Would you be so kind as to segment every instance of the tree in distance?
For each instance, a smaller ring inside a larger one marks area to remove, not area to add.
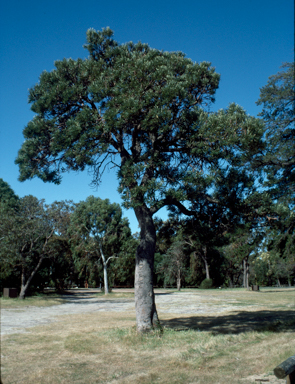
[[[295,69],[294,62],[291,63],[285,63],[281,66],[283,70],[275,75],[269,77],[268,83],[260,91],[260,97],[256,105],[262,105],[263,109],[259,115],[263,118],[265,125],[265,138],[267,145],[265,154],[260,165],[265,169],[268,178],[267,185],[277,199],[283,196],[290,195],[294,205],[295,187],[295,92]]]
[[[27,294],[29,288],[32,280],[36,274],[44,260],[46,258],[55,256],[58,251],[57,244],[53,239],[58,237],[57,232],[60,226],[60,222],[63,218],[62,208],[59,204],[54,203],[50,206],[46,206],[43,200],[38,200],[35,196],[29,195],[20,199],[16,208],[6,208],[0,205],[0,212],[1,220],[0,224],[1,240],[0,257],[2,268],[7,271],[12,268],[16,267],[20,269],[21,273],[21,286],[19,299],[24,299]]]
[[[209,62],[195,63],[180,52],[166,52],[150,48],[147,44],[133,43],[120,44],[113,39],[113,32],[108,28],[101,31],[88,30],[86,47],[90,56],[86,59],[56,61],[54,71],[42,73],[38,83],[29,91],[29,100],[36,115],[23,131],[25,139],[15,162],[19,165],[21,181],[37,176],[46,182],[61,183],[61,173],[71,170],[78,171],[90,167],[93,173],[93,184],[98,184],[105,168],[109,166],[116,167],[119,183],[119,189],[126,208],[133,208],[140,227],[140,243],[137,249],[135,273],[135,301],[137,328],[139,332],[150,331],[158,321],[153,289],[153,268],[156,236],[153,215],[165,206],[175,205],[186,214],[194,214],[183,203],[193,196],[210,198],[209,193],[217,168],[247,163],[261,147],[262,124],[259,120],[248,116],[240,106],[232,104],[226,109],[211,114],[208,108],[214,100],[214,95],[219,83],[219,76]]]
[[[17,196],[9,185],[9,184],[5,182],[1,177],[0,179],[0,203],[1,205],[5,205],[8,208],[15,208],[17,205],[19,201],[19,197]]]
[[[108,273],[107,268],[110,260],[119,256],[122,247],[124,243],[131,239],[131,233],[127,219],[122,217],[122,210],[119,204],[113,203],[112,205],[108,199],[103,200],[90,195],[86,200],[77,204],[75,210],[71,216],[71,222],[68,231],[73,250],[74,257],[86,265],[88,261],[94,257],[94,264],[97,264],[100,259],[102,260],[104,281],[104,288],[105,294],[109,294]]]
[[[257,103],[263,107],[262,111],[260,114],[265,124],[265,136],[266,146],[264,155],[257,164],[255,161],[254,164],[259,166],[265,172],[265,176],[264,186],[268,188],[268,192],[274,201],[273,218],[269,220],[269,229],[267,233],[267,247],[271,254],[273,259],[277,261],[277,271],[281,270],[283,276],[286,271],[294,271],[294,256],[295,242],[294,238],[295,224],[295,214],[294,210],[295,198],[295,69],[294,62],[282,64],[281,71],[274,75],[269,77],[268,83],[260,90],[260,97]],[[282,269],[281,265],[287,266]]]

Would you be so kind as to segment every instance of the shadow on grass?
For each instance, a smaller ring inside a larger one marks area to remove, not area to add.
[[[244,311],[231,313],[230,315],[210,316],[202,317],[194,316],[170,319],[168,320],[161,320],[161,324],[162,326],[177,330],[188,330],[193,329],[203,331],[209,331],[215,334],[235,334],[252,331],[261,332],[269,331],[274,332],[278,332],[295,331],[295,311],[288,310],[290,311],[262,311],[250,312]]]
[[[267,288],[267,290],[262,290],[257,292],[259,292],[267,294],[272,293],[277,293],[294,292],[295,294],[295,288],[293,287],[283,287],[281,288],[275,288],[273,289]]]

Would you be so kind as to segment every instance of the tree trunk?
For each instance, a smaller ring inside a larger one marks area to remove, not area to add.
[[[107,266],[105,262],[103,263],[104,275],[104,281],[105,295],[109,294],[108,280],[107,271]]]
[[[181,287],[181,270],[180,263],[181,262],[177,261],[177,290],[180,291]]]
[[[177,277],[177,290],[180,291],[181,289],[181,278],[179,277]]]
[[[21,281],[21,290],[18,298],[22,300],[25,299],[26,289],[27,291],[26,283],[25,268],[22,264]]]
[[[22,300],[25,299],[26,294],[29,286],[32,280],[32,279],[38,270],[42,262],[44,257],[40,257],[40,258],[37,265],[30,275],[26,282],[26,278],[25,267],[26,266],[22,265],[21,282],[21,290],[18,298]]]
[[[135,303],[137,327],[137,332],[148,332],[154,328],[152,327],[159,325],[155,302],[153,287],[153,278],[154,256],[156,240],[156,233],[152,217],[147,207],[136,207],[134,210],[141,229],[140,234],[140,243],[137,249],[136,257],[135,278]]]
[[[108,282],[107,269],[107,262],[103,253],[101,243],[100,246],[100,253],[102,258],[103,264],[104,280],[104,287],[105,295],[109,294]]]
[[[247,257],[243,259],[243,272],[244,270],[243,279],[243,284],[244,288],[249,288],[249,268],[248,255]]]
[[[209,268],[207,257],[207,246],[204,246],[203,249],[203,255],[202,257],[205,264],[206,278],[206,279],[210,279]]]

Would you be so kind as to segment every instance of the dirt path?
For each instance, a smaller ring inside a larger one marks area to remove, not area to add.
[[[118,312],[134,310],[134,299],[118,298],[111,298],[109,299],[99,296],[94,297],[98,290],[72,290],[70,295],[65,295],[61,297],[66,300],[65,304],[58,305],[47,307],[35,307],[31,306],[14,309],[1,309],[1,335],[26,332],[27,329],[35,326],[42,325],[52,322],[57,321],[59,316],[66,315],[106,311],[108,312],[113,311]],[[156,302],[158,310],[160,314],[167,313],[195,315],[219,313],[237,309],[241,310],[241,306],[235,307],[234,303],[228,303],[224,305],[213,299],[209,300],[195,293],[187,292],[175,293],[167,292],[156,292]],[[134,290],[124,290],[124,292],[131,292]]]
[[[66,302],[65,304],[43,307],[30,306],[26,307],[10,309],[1,309],[1,335],[26,332],[27,328],[46,324],[51,322],[58,321],[58,316],[85,313],[89,312],[110,311],[114,311],[119,312],[132,309],[134,308],[134,301],[130,299],[111,299],[109,300],[101,298],[93,297],[95,292],[91,291],[87,292],[87,294],[76,291],[74,294],[61,296]]]

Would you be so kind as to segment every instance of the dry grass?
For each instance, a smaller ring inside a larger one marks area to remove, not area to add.
[[[28,307],[29,306],[34,306],[41,307],[57,305],[65,303],[67,294],[71,295],[76,293],[83,295],[87,295],[88,298],[95,297],[109,300],[124,299],[130,299],[134,298],[134,293],[130,292],[112,292],[106,296],[103,292],[90,291],[81,289],[78,292],[74,290],[66,292],[62,296],[54,292],[44,293],[46,294],[40,294],[36,296],[27,297],[23,300],[19,300],[18,298],[8,298],[0,297],[0,308],[7,309]]]
[[[21,308],[31,306],[35,306],[40,307],[57,305],[65,303],[65,300],[62,298],[57,294],[47,294],[43,295],[40,295],[36,296],[28,297],[23,300],[19,300],[18,298],[7,298],[1,297],[0,300],[0,307],[4,309],[19,308]]]
[[[60,321],[46,326],[35,327],[25,334],[15,334],[3,337],[2,344],[2,376],[3,384],[22,383],[37,384],[54,383],[73,383],[150,384],[154,383],[167,384],[179,383],[196,384],[218,383],[223,384],[240,384],[260,383],[254,378],[275,379],[271,374],[274,367],[288,357],[294,354],[295,348],[294,334],[295,326],[294,290],[270,290],[259,293],[240,291],[196,291],[207,303],[218,299],[224,303],[240,302],[241,311],[229,311],[225,313],[194,316],[183,314],[160,313],[165,332],[156,331],[148,335],[137,335],[135,329],[135,312],[100,312],[81,315],[61,316]]]

